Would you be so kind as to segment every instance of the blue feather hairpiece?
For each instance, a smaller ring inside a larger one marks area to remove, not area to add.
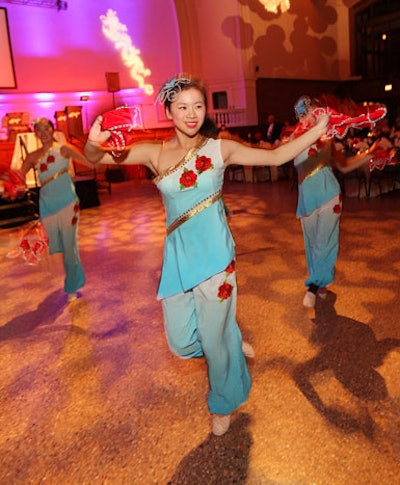
[[[301,96],[297,101],[294,107],[295,113],[298,120],[300,116],[304,116],[307,115],[311,108],[311,101],[310,97],[306,96]]]
[[[178,94],[182,91],[182,85],[190,84],[191,80],[185,77],[181,77],[175,78],[175,77],[170,80],[166,82],[159,92],[155,102],[162,104],[164,104],[166,100],[173,102]]]

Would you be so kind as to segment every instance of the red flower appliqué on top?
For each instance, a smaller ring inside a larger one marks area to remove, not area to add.
[[[54,163],[55,161],[55,157],[52,155],[48,155],[46,159],[46,162],[42,162],[39,167],[40,172],[45,172],[48,168],[48,164]]]
[[[182,190],[186,188],[193,187],[191,186],[197,187],[197,175],[193,170],[189,170],[185,168],[179,180],[180,185],[180,189]]]
[[[191,170],[184,168],[183,172],[180,177],[179,181],[180,185],[180,190],[192,187],[197,187],[197,177],[203,173],[209,170],[214,168],[211,158],[204,155],[196,155],[195,162],[195,170]]]
[[[317,156],[318,152],[318,151],[315,145],[313,145],[313,147],[312,145],[308,151],[308,155],[309,157],[313,157]]]
[[[210,169],[214,169],[212,162],[210,158],[203,155],[196,158],[195,166],[198,173],[199,174],[200,174]]]

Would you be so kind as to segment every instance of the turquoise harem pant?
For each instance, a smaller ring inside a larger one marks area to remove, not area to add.
[[[211,413],[220,414],[229,414],[246,401],[251,387],[251,380],[242,350],[242,336],[236,320],[236,304],[237,298],[236,273],[221,272],[188,291],[162,300],[165,327],[168,344],[172,352],[182,358],[189,358],[205,356],[208,367],[209,386],[208,405]],[[228,298],[218,296],[221,287],[233,291]]]
[[[54,214],[42,218],[41,221],[47,233],[49,240],[49,254],[63,253],[63,261],[65,273],[64,290],[67,293],[73,293],[85,285],[85,277],[80,259],[77,240],[77,234],[79,218],[79,207],[78,202],[73,202]]]
[[[339,247],[339,226],[341,210],[341,195],[338,195],[322,206],[315,210],[308,216],[300,218],[303,232],[307,267],[309,274],[305,282],[306,287],[313,284],[319,287],[325,287],[334,281],[335,264],[337,260]]]

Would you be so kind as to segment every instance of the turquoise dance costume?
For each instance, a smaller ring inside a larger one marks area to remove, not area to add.
[[[305,282],[306,286],[314,285],[321,288],[326,286],[333,282],[335,266],[339,248],[339,223],[341,211],[341,200],[340,187],[331,167],[332,150],[331,141],[319,142],[296,157],[294,162],[298,175],[299,182],[298,189],[298,203],[296,216],[300,218],[303,232],[307,266],[309,274]]]
[[[220,140],[204,139],[199,145],[188,152],[184,159],[154,180],[162,196],[166,211],[167,236],[165,241],[162,273],[157,297],[162,301],[167,340],[173,353],[183,358],[206,356],[210,387],[208,402],[210,412],[217,414],[229,414],[247,400],[251,385],[251,381],[242,349],[242,336],[236,320],[236,307],[237,295],[234,253],[234,241],[227,222],[221,194],[224,175],[224,165],[220,148]]]
[[[72,179],[68,172],[69,164],[69,158],[65,158],[60,154],[61,144],[57,143],[39,160],[37,167],[39,180],[41,184],[39,202],[40,218],[49,238],[49,254],[63,253],[65,274],[64,289],[66,293],[73,293],[85,285],[85,278],[79,255],[77,240],[77,234],[79,218],[79,202]]]

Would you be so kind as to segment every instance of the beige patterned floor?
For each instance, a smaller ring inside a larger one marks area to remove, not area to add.
[[[250,364],[253,386],[248,402],[235,415],[230,431],[220,439],[210,435],[210,424],[206,404],[206,367],[203,360],[182,361],[170,354],[165,342],[160,305],[155,299],[161,263],[164,232],[164,218],[160,198],[151,181],[131,181],[113,185],[112,194],[100,193],[102,206],[83,210],[80,228],[80,251],[88,282],[80,300],[66,306],[59,263],[46,256],[36,268],[5,257],[16,242],[21,229],[0,231],[1,308],[0,318],[0,484],[159,485],[175,484],[328,485],[391,485],[400,483],[400,356],[399,293],[400,254],[399,191],[369,200],[345,199],[337,277],[326,302],[319,301],[315,312],[302,308],[305,268],[301,230],[295,217],[296,193],[287,181],[252,184],[227,184],[224,198],[233,214],[229,220],[237,245],[237,264],[239,291],[238,318],[244,337],[253,344],[257,356]]]

